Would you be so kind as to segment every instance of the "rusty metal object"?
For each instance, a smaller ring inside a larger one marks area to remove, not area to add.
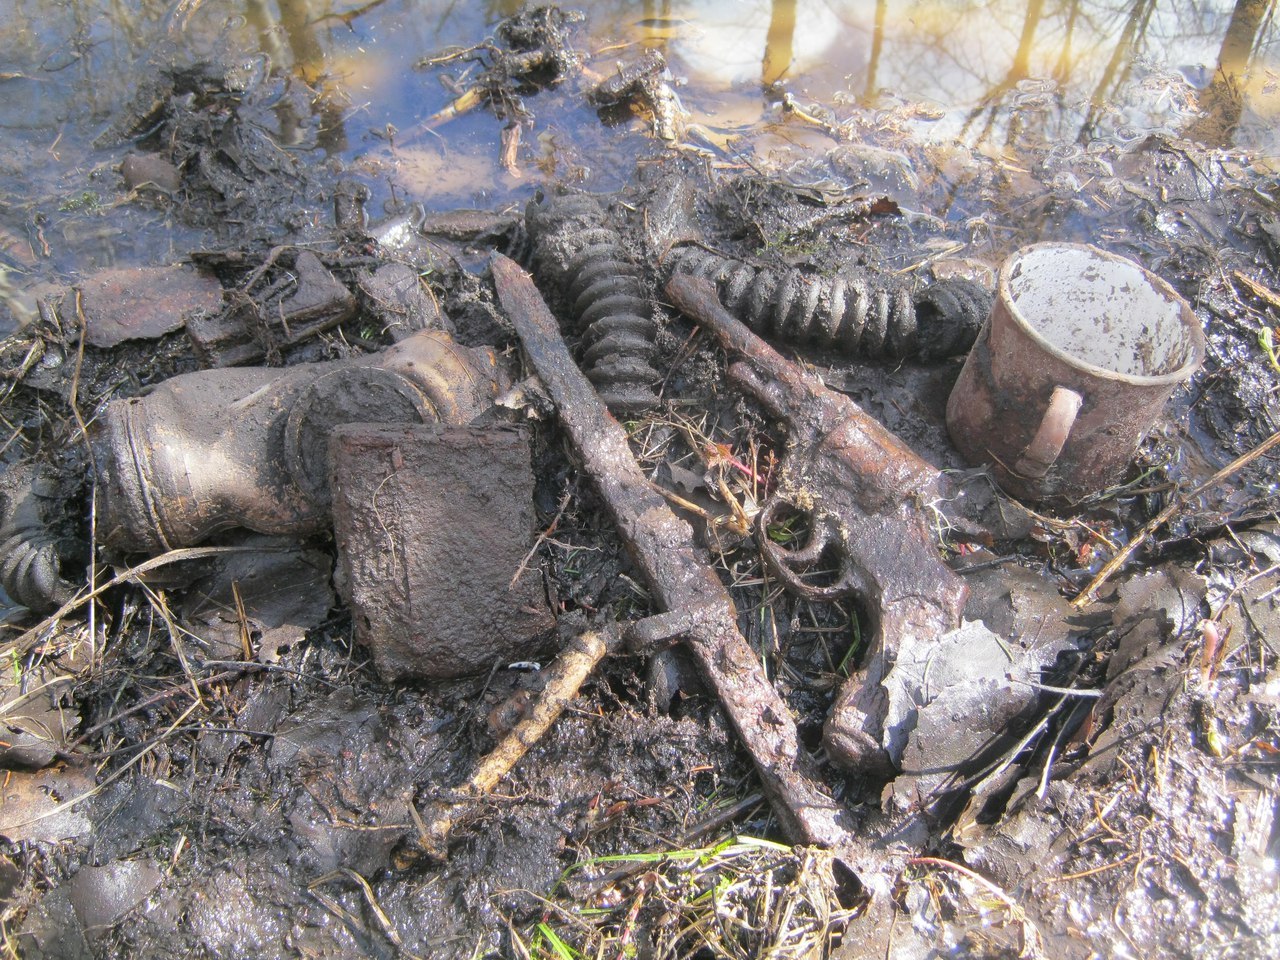
[[[380,677],[392,682],[414,677],[448,678],[488,670],[496,664],[537,658],[555,622],[548,608],[542,580],[536,569],[517,576],[534,540],[533,479],[527,433],[516,429],[407,425],[352,424],[336,428],[330,440],[334,534],[338,548],[338,587],[353,610],[357,639],[369,648]]]
[[[1026,499],[1076,500],[1120,482],[1142,438],[1160,416],[1170,395],[1199,369],[1205,353],[1204,333],[1192,309],[1166,282],[1133,262],[1087,245],[1044,242],[1017,251],[1001,268],[995,305],[979,339],[967,359],[947,406],[948,429],[959,450],[973,463],[989,463],[1003,488]]]
[[[632,454],[624,430],[608,411],[586,377],[575,366],[554,319],[528,274],[506,257],[495,255],[492,269],[500,301],[515,326],[527,356],[550,395],[579,458],[595,482],[657,605],[670,615],[667,633],[678,631],[751,756],[783,830],[793,842],[837,847],[852,844],[850,814],[820,786],[813,760],[800,744],[794,719],[759,667],[758,659],[737,628],[737,613],[728,591],[696,549],[692,529],[672,512],[665,499],[652,487]]]
[[[621,413],[650,409],[658,403],[652,386],[661,378],[650,364],[656,352],[655,338],[658,328],[640,267],[629,258],[616,232],[605,225],[604,212],[596,198],[583,194],[572,194],[531,201],[526,212],[532,263],[539,281],[562,287],[582,336],[583,364],[587,376],[612,412]]]
[[[904,644],[931,640],[959,626],[966,595],[964,584],[940,558],[924,515],[929,503],[941,501],[940,473],[847,397],[827,388],[818,378],[782,357],[723,308],[710,281],[676,275],[667,285],[667,293],[678,308],[714,334],[730,352],[746,358],[731,365],[728,375],[787,425],[788,451],[777,488],[759,514],[757,537],[766,566],[792,591],[815,600],[855,595],[874,621],[874,632],[862,671],[840,687],[824,730],[824,744],[832,759],[849,768],[887,773],[896,761],[885,748],[887,695],[881,683]],[[773,525],[796,519],[808,531],[803,545],[792,550],[768,536]]]
[[[848,268],[833,276],[816,276],[795,268],[783,269],[761,266],[714,253],[694,244],[674,247],[662,260],[668,275],[685,275],[713,280],[723,304],[756,332],[796,343],[806,343],[872,359],[917,359],[928,361],[965,353],[972,345],[990,309],[990,295],[977,284],[960,278],[938,281],[921,290],[890,275],[859,267]]]
[[[61,571],[61,554],[58,541],[46,525],[46,507],[56,505],[57,487],[35,462],[10,466],[0,477],[0,586],[11,599],[37,613],[46,613],[69,601],[76,592],[75,586],[63,579]]]
[[[182,328],[185,318],[217,313],[222,304],[222,287],[215,278],[178,266],[111,269],[98,272],[75,284],[79,309],[85,320],[85,342],[100,348],[109,348],[127,340],[156,338]]]
[[[327,442],[334,425],[353,422],[421,422],[466,423],[489,406],[503,384],[492,350],[461,348],[445,334],[425,330],[382,352],[345,360],[275,369],[257,368],[208,370],[172,378],[144,396],[110,402],[99,419],[93,440],[98,473],[98,534],[103,543],[118,550],[156,552],[197,544],[222,529],[241,527],[267,534],[308,535],[327,527],[329,514]]]
[[[324,265],[316,254],[308,250],[297,250],[291,258],[291,268],[272,282],[260,287],[261,282],[278,260],[290,263],[287,248],[276,248],[266,261],[239,289],[228,295],[229,306],[223,311],[196,311],[185,317],[186,329],[198,357],[206,366],[225,367],[257,362],[273,353],[298,344],[336,326],[354,315],[357,307],[355,297]]]

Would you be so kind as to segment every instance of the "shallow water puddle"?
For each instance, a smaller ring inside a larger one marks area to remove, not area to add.
[[[116,166],[128,148],[148,131],[119,125],[129,111],[145,113],[148,85],[162,65],[242,60],[247,85],[278,69],[315,85],[310,116],[292,115],[283,99],[267,132],[288,152],[343,160],[375,183],[376,201],[417,200],[437,209],[523,200],[542,180],[569,179],[606,192],[626,183],[638,155],[655,149],[651,140],[606,127],[575,90],[539,92],[528,101],[535,118],[519,149],[520,177],[499,164],[501,125],[482,109],[425,132],[422,121],[450,105],[476,70],[464,60],[422,69],[419,62],[450,47],[476,45],[519,3],[333,2],[326,0],[144,0],[126,5],[100,0],[7,0],[0,40],[0,297],[10,307],[0,329],[29,318],[43,283],[98,267],[174,260],[207,238],[159,213],[122,204]],[[604,75],[649,47],[665,54],[690,120],[721,146],[736,135],[738,152],[781,119],[784,98],[850,112],[892,113],[909,136],[937,143],[957,142],[993,155],[1020,144],[1130,142],[1157,130],[1269,157],[1277,152],[1273,120],[1280,109],[1272,0],[1058,0],[1002,0],[968,3],[825,0],[700,0],[635,3],[598,0],[571,5],[586,15],[571,37],[589,75]],[[784,139],[805,141],[793,122]]]

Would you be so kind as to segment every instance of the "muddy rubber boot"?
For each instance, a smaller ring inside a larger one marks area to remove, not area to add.
[[[63,554],[58,539],[50,530],[46,521],[46,508],[59,501],[56,485],[36,462],[14,465],[0,477],[0,585],[11,600],[40,615],[56,609],[74,596],[76,587],[62,577],[61,567]]]
[[[375,355],[278,369],[250,368],[208,370],[172,378],[144,396],[110,402],[101,416],[94,443],[98,475],[98,531],[101,542],[117,550],[155,553],[196,544],[227,528],[245,528],[264,534],[302,536],[318,533],[329,525],[328,438],[334,425],[357,422],[466,424],[489,407],[506,383],[492,350],[459,347],[447,334],[425,330]]]

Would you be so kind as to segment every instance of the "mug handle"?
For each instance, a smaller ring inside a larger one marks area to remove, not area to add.
[[[1069,435],[1083,401],[1082,395],[1059,385],[1054,390],[1037,432],[1013,468],[1018,475],[1033,479],[1041,479],[1058,458]]]

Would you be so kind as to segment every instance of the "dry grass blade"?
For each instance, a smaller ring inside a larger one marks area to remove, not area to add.
[[[168,631],[171,646],[190,685],[196,700],[201,706],[205,705],[199,685],[186,655],[185,648],[181,635],[188,632],[178,625],[171,615],[165,595],[144,584],[143,591],[153,608],[163,621]]]
[[[1024,908],[998,885],[961,864],[935,857],[922,856],[909,859],[909,865],[931,867],[953,873],[975,885],[992,897],[1008,911],[1010,919],[1018,926],[1021,942],[1019,957],[1037,958],[1044,955],[1043,942],[1039,929],[1028,917]]]
[[[258,546],[217,546],[177,549],[147,560],[125,570],[88,592],[74,597],[39,623],[25,631],[9,644],[0,649],[0,653],[11,656],[23,657],[40,639],[43,633],[62,619],[116,586],[132,581],[145,574],[176,562],[240,552],[271,552],[274,548]]]
[[[736,836],[710,846],[595,858],[576,865],[580,869],[628,860],[643,870],[610,887],[591,886],[594,894],[576,905],[581,918],[593,924],[588,936],[582,936],[578,922],[572,932],[560,929],[560,936],[581,956],[617,957],[641,955],[663,960],[687,957],[710,948],[716,956],[741,960],[810,960],[830,956],[856,911],[841,907],[834,870],[835,854],[816,848],[794,847],[746,836]],[[613,909],[592,909],[594,902],[612,903]]]
[[[355,883],[361,891],[366,903],[387,940],[408,960],[423,960],[419,956],[409,951],[405,946],[396,928],[380,905],[372,888],[364,877],[350,868],[341,867],[310,883],[307,890],[318,897],[330,911],[358,929],[364,929],[353,914],[335,900],[318,893],[317,888],[334,879],[345,878]]]

